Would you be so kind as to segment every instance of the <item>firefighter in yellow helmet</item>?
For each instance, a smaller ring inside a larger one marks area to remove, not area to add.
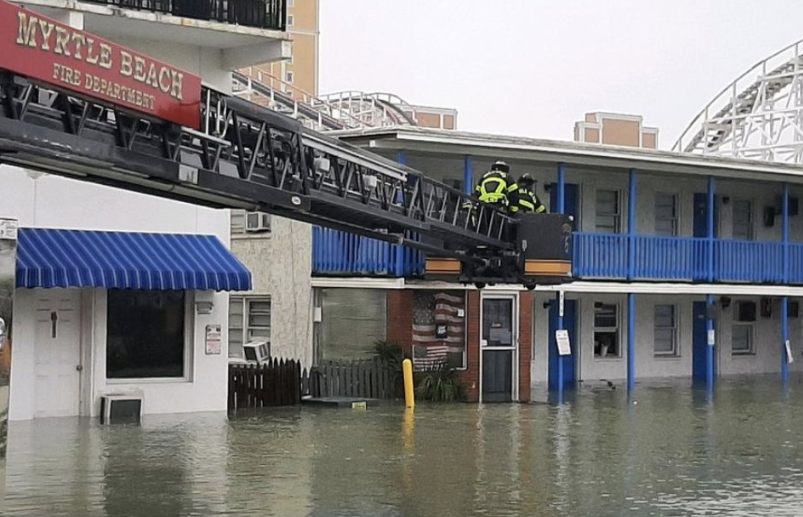
[[[491,167],[489,171],[484,174],[476,185],[473,193],[480,204],[488,205],[504,211],[508,210],[508,193],[511,183],[508,164],[502,161],[496,161]],[[476,228],[483,230],[488,230],[487,226],[490,221],[491,212],[484,212],[483,221],[480,221],[478,216],[480,213],[479,206],[474,202],[468,201],[462,206],[469,210],[472,225]]]
[[[483,175],[475,188],[475,192],[480,202],[502,208],[508,208],[508,194],[511,184],[509,173],[510,169],[507,163],[501,161],[497,161],[491,166],[490,170]]]
[[[509,210],[512,214],[529,213],[542,213],[546,211],[545,207],[538,198],[534,191],[535,189],[535,181],[529,173],[524,173],[518,181],[510,186],[508,192],[509,206]]]

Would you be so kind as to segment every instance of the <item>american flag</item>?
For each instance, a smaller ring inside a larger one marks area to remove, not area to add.
[[[413,314],[413,356],[414,366],[419,369],[446,361],[449,354],[462,354],[465,346],[465,319],[464,306],[465,297],[463,293],[452,293],[429,291],[416,291],[414,295]]]

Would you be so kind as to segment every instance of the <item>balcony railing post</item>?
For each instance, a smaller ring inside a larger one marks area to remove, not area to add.
[[[707,199],[707,234],[708,245],[707,256],[707,280],[712,283],[715,278],[715,262],[714,258],[715,254],[714,249],[714,221],[715,199],[715,182],[713,176],[708,176]]]
[[[627,279],[632,281],[635,277],[636,257],[636,240],[635,236],[636,232],[636,212],[637,206],[636,199],[637,195],[636,188],[636,170],[631,168],[629,171],[628,209],[628,250],[627,273]]]
[[[474,176],[473,171],[473,157],[470,155],[466,155],[464,159],[464,191],[466,195],[472,195],[473,191]]]
[[[783,243],[782,282],[785,284],[789,283],[790,277],[790,258],[789,215],[789,184],[784,182],[783,200],[782,204],[783,220],[783,237],[782,235]]]

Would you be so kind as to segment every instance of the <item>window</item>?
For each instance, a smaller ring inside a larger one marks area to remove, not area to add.
[[[754,353],[753,330],[753,324],[756,320],[756,303],[751,301],[740,301],[736,303],[734,314],[731,337],[732,351],[733,355],[745,355]]]
[[[270,344],[271,336],[271,301],[269,297],[237,297],[231,296],[229,304],[229,357],[243,358],[243,344],[253,341],[266,341]]]
[[[294,24],[294,17],[295,16],[287,14],[287,25],[288,27],[292,27]]]
[[[443,361],[443,352],[448,363],[460,369],[466,368],[466,347],[465,291],[446,291],[420,290],[413,293],[413,318],[412,335],[414,350],[414,363],[419,358],[425,363],[430,364],[434,361]]]
[[[655,234],[663,236],[675,236],[678,234],[677,229],[678,225],[677,214],[677,196],[673,194],[657,193],[655,197]]]
[[[231,234],[245,234],[245,210],[231,210],[230,214]]]
[[[620,353],[618,325],[619,327],[618,309],[618,305],[614,304],[595,303],[594,314],[594,357],[618,357]]]
[[[677,337],[676,305],[655,305],[654,324],[654,351],[656,355],[669,356],[678,356]]]
[[[108,290],[107,327],[106,378],[111,379],[178,378],[188,377],[188,362],[187,341],[185,337],[186,295],[183,291]]]
[[[287,71],[285,74],[285,82],[292,84],[293,83],[294,75],[292,71]]]
[[[753,225],[752,202],[744,200],[733,200],[733,210],[732,214],[733,224],[732,238],[742,240],[753,240]]]
[[[326,361],[363,359],[374,356],[375,342],[386,340],[387,320],[387,294],[384,290],[370,289],[345,289],[329,288],[320,290],[321,322],[318,326],[318,348],[315,353],[317,362]]]
[[[620,211],[619,192],[612,190],[598,190],[596,201],[596,231],[600,233],[618,233],[620,228],[620,223],[621,215]]]
[[[735,355],[744,355],[753,354],[752,325],[738,325],[734,324],[732,330],[732,353]]]

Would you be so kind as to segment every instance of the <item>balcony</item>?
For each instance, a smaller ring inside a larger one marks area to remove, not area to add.
[[[284,31],[286,27],[286,0],[83,0],[87,2],[128,9],[141,10],[201,20],[211,21],[264,29]]]
[[[573,273],[577,278],[598,279],[614,279],[729,282],[762,283],[803,283],[803,243],[764,242],[681,237],[633,236],[632,268],[630,249],[631,237],[625,234],[574,233],[573,238]],[[787,247],[789,259],[785,268],[784,254]]]
[[[408,277],[423,276],[425,263],[423,254],[413,249],[339,231],[317,227],[313,227],[313,274],[321,276],[356,276],[379,277]]]

